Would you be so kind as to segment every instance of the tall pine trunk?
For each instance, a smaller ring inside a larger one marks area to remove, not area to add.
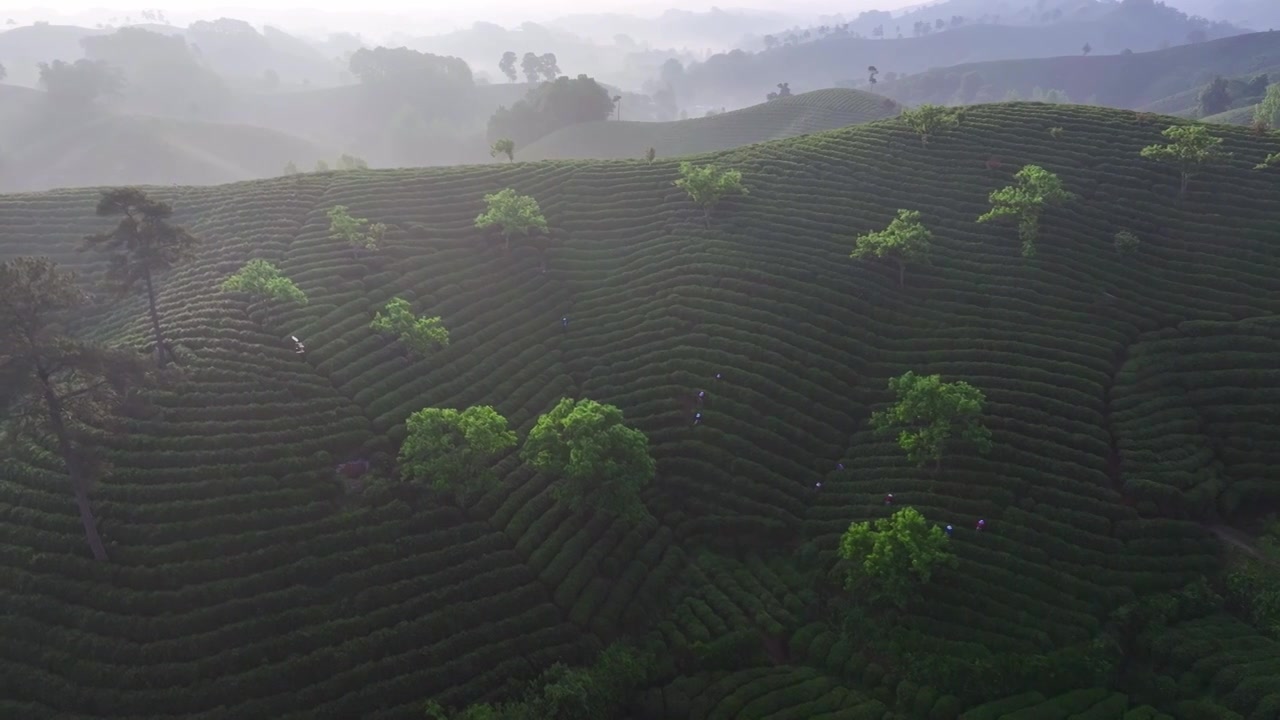
[[[175,360],[163,336],[157,306],[157,302],[150,270],[146,268],[144,275],[149,307],[149,313],[155,338],[158,367],[163,368],[165,364],[166,356],[171,360]]]
[[[97,527],[88,496],[88,478],[76,452],[65,424],[62,403],[46,378],[42,378],[44,385],[43,391],[51,428],[58,442],[60,453],[65,463],[88,544],[96,561],[107,561],[108,557]]]

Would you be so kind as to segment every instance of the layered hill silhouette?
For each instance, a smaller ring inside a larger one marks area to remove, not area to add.
[[[1173,114],[1189,113],[1196,108],[1199,91],[1216,75],[1246,78],[1266,73],[1280,80],[1280,32],[1260,32],[1142,53],[1082,56],[1078,51],[1069,56],[1010,60],[955,65],[876,84],[875,91],[906,104],[964,104],[1001,101],[1011,92],[1028,100],[1036,89],[1064,91],[1071,101]]]
[[[845,89],[829,89],[784,97],[751,107],[707,117],[668,122],[605,121],[575,124],[556,131],[517,151],[520,160],[591,158],[603,159],[640,158],[651,148],[660,156],[688,155],[723,150],[765,141],[785,138],[873,121],[895,115],[901,110],[891,99],[865,92]]]
[[[287,162],[294,162],[305,169],[319,160],[334,161],[340,153],[284,133],[259,127],[150,116],[95,112],[84,114],[53,113],[46,105],[43,93],[22,88],[0,85],[0,183],[0,192],[43,190],[64,187],[115,184],[215,184],[280,175]]]
[[[113,466],[92,493],[112,562],[92,562],[57,456],[33,446],[0,460],[1,599],[0,717],[420,718],[426,698],[455,705],[490,697],[556,661],[581,662],[618,635],[649,637],[677,660],[628,710],[632,718],[884,718],[886,713],[937,718],[1041,718],[1267,717],[1280,689],[1280,645],[1196,591],[1177,595],[1135,627],[1116,612],[1135,598],[1177,590],[1222,570],[1222,547],[1200,519],[1275,504],[1272,451],[1250,440],[1274,435],[1280,272],[1274,175],[1252,169],[1280,140],[1216,126],[1232,157],[1198,175],[1180,200],[1177,171],[1138,157],[1166,124],[1118,110],[1019,103],[969,108],[961,125],[923,143],[899,122],[887,121],[725,151],[709,158],[741,171],[751,195],[725,201],[710,228],[677,186],[677,161],[502,163],[467,168],[323,173],[214,187],[151,189],[202,242],[195,259],[159,279],[159,305],[184,373],[103,440]],[[502,485],[465,510],[407,485],[357,497],[333,478],[334,463],[366,456],[385,473],[412,411],[492,403],[520,433],[564,396],[615,403],[650,439],[659,475],[642,496],[653,518],[634,527],[600,515],[572,516],[552,499],[548,481],[507,456],[497,463]],[[921,596],[883,621],[895,644],[845,635],[820,601],[846,597],[825,579],[849,522],[888,516],[887,492],[936,523],[954,523],[956,568],[939,568]],[[984,391],[995,448],[985,457],[956,447],[936,477],[907,463],[894,441],[871,433],[867,415],[890,400],[885,381],[909,369],[969,382]],[[0,197],[0,257],[43,253],[95,280],[104,267],[94,254],[77,252],[81,235],[105,229],[91,189]],[[1029,162],[1056,172],[1078,200],[1044,214],[1037,259],[1023,259],[1014,227],[976,223],[994,190]],[[849,260],[854,235],[884,227],[900,207],[920,211],[935,240],[930,264],[911,267],[901,288],[894,268]],[[506,252],[472,226],[486,194],[508,186],[536,197],[547,215],[546,273],[532,242]],[[449,347],[413,362],[368,327],[373,312],[398,295],[445,322]],[[216,288],[250,257],[273,261],[311,297],[304,308],[249,304]],[[386,249],[353,262],[349,246],[330,235],[326,211],[335,204],[389,226]],[[149,331],[137,297],[80,318],[93,337],[142,344]],[[1117,254],[1112,237],[1124,228],[1142,240],[1136,256]],[[697,391],[708,393],[701,425],[690,421]],[[294,355],[289,335],[303,338],[308,353]]]
[[[907,35],[899,39],[890,23],[884,23],[884,39],[829,36],[818,40],[749,54],[740,50],[714,56],[705,62],[692,66],[678,88],[682,95],[703,104],[739,106],[757,101],[773,82],[787,81],[796,92],[866,82],[868,65],[900,76],[969,63],[1080,55],[1087,43],[1093,54],[1117,54],[1127,50],[1137,53],[1185,43],[1188,35],[1200,26],[1183,14],[1161,4],[1127,1],[1105,16],[1086,21],[1065,20],[1045,25],[972,24],[913,38],[908,27],[898,28]],[[1245,33],[1241,30],[1215,28],[1208,38]]]

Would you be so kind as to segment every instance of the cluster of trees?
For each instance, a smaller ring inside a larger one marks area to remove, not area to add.
[[[536,83],[540,79],[550,82],[554,81],[561,73],[555,53],[546,53],[539,55],[527,51],[520,60],[520,68],[529,84]],[[517,78],[516,64],[517,56],[514,51],[506,51],[499,61],[499,68],[510,82],[515,82]]]
[[[323,159],[317,160],[311,172],[327,172],[334,168],[340,171],[347,171],[365,169],[369,167],[367,161],[359,157],[344,153],[338,159],[333,168]],[[293,161],[288,161],[283,169],[283,174],[287,176],[302,173]]]
[[[113,33],[86,37],[80,41],[88,60],[101,62],[119,70],[128,83],[125,93],[131,110],[164,114],[209,117],[216,116],[225,107],[230,91],[221,78],[201,61],[197,50],[180,35],[167,35],[138,28],[124,27]]]
[[[413,107],[438,108],[447,109],[468,96],[475,86],[473,74],[468,64],[460,58],[423,53],[403,47],[391,48],[380,46],[373,49],[361,48],[351,55],[348,65],[351,73],[383,104],[407,103]]]
[[[780,98],[789,97],[793,95],[788,82],[782,82],[777,84],[778,91],[772,91],[767,94],[767,100],[770,101]]]
[[[487,132],[488,141],[492,143],[507,138],[522,147],[560,128],[579,123],[606,120],[613,113],[615,100],[604,87],[585,74],[574,79],[564,76],[531,89],[524,98],[510,108],[500,107],[489,120]]]
[[[1215,76],[1202,90],[1198,97],[1198,111],[1200,118],[1228,111],[1234,104],[1260,100],[1268,90],[1270,81],[1268,74],[1260,74],[1247,81],[1237,79],[1229,80],[1220,75]]]
[[[587,399],[562,398],[556,406],[539,418],[521,446],[520,458],[533,469],[554,477],[553,497],[572,511],[598,510],[628,521],[639,521],[649,516],[639,494],[656,474],[656,463],[649,453],[648,440],[643,432],[626,426],[619,408]],[[406,481],[423,482],[465,504],[495,486],[497,478],[491,467],[493,460],[517,445],[517,437],[508,427],[507,420],[490,406],[477,406],[461,411],[443,408],[426,408],[411,415],[406,425],[407,435],[398,457],[401,477]]]
[[[330,208],[327,215],[330,220],[330,229],[331,237],[345,241],[351,246],[353,259],[358,259],[360,251],[376,252],[381,246],[388,228],[385,224],[380,222],[372,223],[367,219],[350,216],[347,206],[337,205]]]
[[[83,112],[104,96],[117,94],[126,86],[122,71],[103,62],[83,58],[71,63],[56,59],[49,63],[42,62],[38,64],[39,77],[38,84],[45,90],[52,105],[59,110],[73,112]]]

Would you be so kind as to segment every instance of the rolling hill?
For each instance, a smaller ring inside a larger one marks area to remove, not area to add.
[[[1199,91],[1215,76],[1245,77],[1268,73],[1280,80],[1280,32],[1260,32],[1148,52],[1128,54],[1032,58],[965,64],[937,69],[877,84],[874,91],[908,105],[933,104],[963,104],[1000,101],[1011,91],[1028,99],[1035,88],[1063,90],[1072,101],[1174,114],[1196,106]]]
[[[331,164],[341,153],[324,149],[317,144],[266,128],[137,115],[93,113],[71,117],[64,114],[48,116],[43,93],[18,87],[0,86],[0,172],[0,192],[54,189],[60,187],[135,184],[213,184],[277,176],[291,160],[306,169],[322,158]]]
[[[160,280],[160,308],[184,370],[103,440],[114,468],[93,491],[112,562],[92,562],[56,456],[33,446],[0,460],[0,716],[28,718],[420,718],[428,696],[453,705],[503,694],[507,683],[558,661],[581,662],[619,635],[644,636],[665,646],[672,660],[625,712],[632,719],[922,717],[1086,720],[1273,717],[1280,691],[1280,645],[1193,583],[1222,577],[1225,549],[1203,523],[1275,507],[1280,280],[1274,175],[1250,169],[1280,141],[1222,126],[1231,159],[1198,175],[1180,202],[1176,171],[1138,158],[1164,126],[1118,110],[1017,103],[969,108],[962,126],[922,143],[894,120],[744,147],[713,158],[742,171],[751,195],[724,203],[710,228],[673,182],[677,161],[506,163],[477,167],[314,174],[206,188],[153,188],[203,242],[195,258]],[[502,484],[466,510],[405,486],[348,496],[332,475],[335,462],[369,456],[384,474],[410,412],[491,403],[522,433],[563,395],[615,403],[649,437],[659,474],[643,496],[653,519],[636,525],[567,513],[552,500],[549,481],[508,456],[497,462]],[[852,521],[887,516],[886,491],[936,523],[954,523],[956,568],[943,567],[903,610],[840,630],[839,614],[858,601],[827,580],[839,536]],[[909,369],[969,382],[986,393],[991,454],[954,449],[937,477],[908,464],[893,440],[872,434],[867,415],[890,400],[885,381]],[[76,249],[80,236],[104,228],[92,189],[0,196],[0,258],[40,252],[96,278],[101,261]],[[1037,259],[1021,258],[1015,228],[974,222],[1024,162],[1057,172],[1078,201],[1045,214]],[[472,228],[484,194],[506,186],[537,197],[552,228],[544,274],[531,246],[502,253]],[[854,235],[884,226],[899,208],[918,209],[934,237],[931,264],[912,268],[900,289],[896,269],[849,260]],[[451,345],[413,362],[368,328],[372,313],[396,295],[445,320]],[[229,273],[256,256],[274,261],[310,295],[310,304],[292,309],[251,304],[215,290]],[[353,261],[348,246],[330,237],[326,209],[337,204],[392,226],[384,252]],[[142,343],[148,329],[137,297],[83,317],[95,337]],[[1116,254],[1111,237],[1123,227],[1142,238],[1136,257]],[[691,424],[693,395],[708,392],[703,424]],[[288,335],[303,337],[308,354],[294,355]]]
[[[870,93],[844,89],[829,89],[800,94],[709,117],[667,122],[604,121],[572,125],[556,131],[517,151],[520,160],[593,158],[603,159],[642,158],[651,146],[663,157],[704,153],[858,124],[896,115],[900,108],[890,100]]]

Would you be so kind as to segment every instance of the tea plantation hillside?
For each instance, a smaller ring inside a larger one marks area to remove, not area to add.
[[[602,121],[572,125],[556,131],[523,148],[516,148],[518,160],[529,160],[594,158],[599,159],[642,158],[651,147],[661,157],[696,154],[734,148],[744,145],[855,125],[894,116],[900,109],[896,103],[878,95],[849,89],[828,89],[794,95],[711,117],[665,122]]]
[[[1216,75],[1246,78],[1265,73],[1280,78],[1280,32],[1259,32],[1146,52],[1015,59],[965,64],[931,70],[876,85],[876,91],[905,104],[962,104],[1001,101],[1011,92],[1030,99],[1035,89],[1064,91],[1071,101],[1172,114],[1195,109],[1199,92]]]
[[[922,142],[896,120],[740,148],[713,158],[740,171],[751,194],[722,202],[710,224],[674,183],[678,161],[497,163],[481,167],[318,173],[207,188],[150,188],[202,242],[195,259],[161,278],[158,301],[183,369],[103,440],[113,467],[91,494],[111,561],[93,562],[56,453],[30,444],[0,463],[0,718],[421,718],[427,698],[453,706],[500,697],[553,662],[585,663],[621,636],[659,644],[665,660],[618,717],[653,719],[1274,718],[1280,703],[1280,644],[1216,594],[1228,553],[1207,526],[1274,509],[1280,306],[1280,208],[1275,171],[1253,171],[1280,138],[1215,126],[1233,156],[1195,176],[1181,200],[1177,170],[1140,158],[1165,125],[1109,109],[1016,103],[969,108],[960,126]],[[648,437],[659,472],[642,497],[653,518],[637,524],[568,513],[513,452],[496,462],[502,484],[466,510],[408,485],[369,483],[362,496],[344,491],[333,466],[365,456],[385,475],[415,410],[492,404],[521,436],[563,396],[613,403]],[[856,603],[831,574],[841,533],[853,522],[889,516],[884,495],[954,529],[955,567],[942,567],[903,608],[845,625],[843,611]],[[873,433],[867,418],[891,400],[886,381],[910,369],[981,388],[994,447],[984,456],[957,446],[937,473],[911,465],[893,440]],[[79,240],[114,223],[94,216],[95,190],[0,196],[0,258],[43,253],[95,280],[104,266]],[[1013,224],[977,224],[990,195],[1027,162],[1055,172],[1078,200],[1044,213],[1036,258],[1022,258]],[[911,265],[900,288],[897,268],[850,260],[854,236],[884,227],[900,208],[919,210],[934,239],[930,265]],[[485,194],[508,186],[539,199],[550,228],[543,273],[535,241],[514,240],[511,253],[473,227]],[[370,329],[370,317],[396,295],[444,321],[451,343],[418,361]],[[310,296],[307,306],[263,305],[218,292],[218,285],[251,257],[272,260]],[[144,302],[137,298],[86,315],[84,332],[141,346],[149,336]],[[331,206],[389,225],[385,250],[359,256],[328,232]],[[1135,255],[1118,254],[1112,238],[1124,228],[1141,239]],[[697,392],[708,393],[700,424],[693,423]]]

